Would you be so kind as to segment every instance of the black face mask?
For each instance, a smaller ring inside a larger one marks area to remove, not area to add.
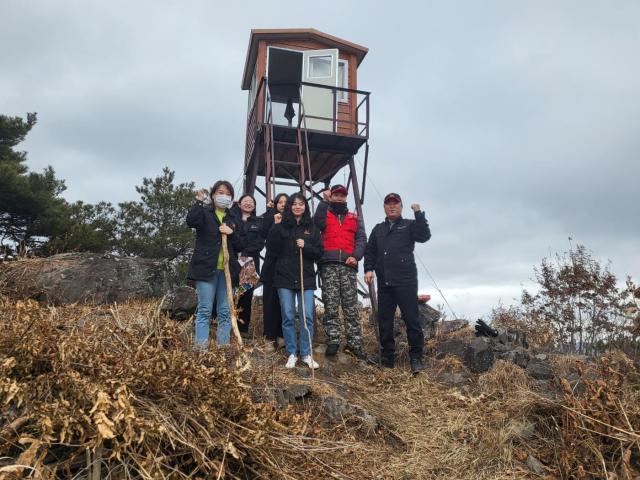
[[[330,203],[332,211],[336,213],[337,214],[343,214],[347,213],[347,204],[344,202],[332,202]]]

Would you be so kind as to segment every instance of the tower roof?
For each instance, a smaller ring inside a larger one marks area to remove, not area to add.
[[[252,29],[249,42],[242,81],[242,89],[247,91],[250,87],[251,79],[258,52],[258,44],[260,40],[276,40],[299,39],[314,40],[326,45],[330,48],[338,48],[339,50],[355,54],[358,66],[367,54],[368,48],[328,34],[312,28],[303,28],[299,29]]]

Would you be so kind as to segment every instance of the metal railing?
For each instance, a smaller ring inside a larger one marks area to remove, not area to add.
[[[332,123],[332,127],[331,131],[334,133],[340,133],[340,127],[344,127],[354,131],[357,136],[369,139],[370,101],[369,103],[370,92],[354,89],[345,88],[306,82],[301,82],[301,85],[320,89],[331,90],[332,94],[332,98],[333,112],[331,117],[306,114],[306,118],[320,120],[324,120]],[[350,119],[340,118],[339,105],[344,103],[349,110],[345,115],[351,117],[352,115],[356,118]],[[338,92],[346,93],[347,102],[338,99]],[[352,109],[352,100],[356,107]]]
[[[314,182],[305,171],[311,173],[308,131],[317,131],[328,132],[338,135],[353,135],[368,140],[369,134],[370,102],[369,102],[370,92],[365,91],[306,82],[288,85],[278,84],[279,87],[288,86],[297,88],[299,97],[297,104],[297,122],[291,126],[290,120],[284,123],[284,116],[281,120],[274,115],[274,104],[286,104],[274,101],[267,77],[263,77],[259,83],[247,119],[245,154],[245,170],[254,153],[259,133],[262,129],[264,137],[265,175],[268,179],[275,174],[276,168],[274,156],[274,126],[289,126],[297,129],[295,142],[300,160],[299,178],[293,180],[300,182],[302,189],[312,192],[311,198],[312,204],[315,195],[313,190]],[[332,116],[311,115],[305,108],[304,94],[305,87],[322,89],[331,91],[332,107]],[[308,124],[310,119],[322,122],[321,124],[331,128],[316,128],[315,122]],[[269,198],[275,195],[275,186],[272,182],[270,192],[265,192]],[[337,98],[340,93],[345,93],[346,101]],[[344,105],[347,110],[340,112],[339,105]],[[364,195],[364,180],[361,193]],[[367,163],[365,154],[365,173]],[[260,163],[263,159],[255,159]],[[368,154],[368,141],[366,148]]]
[[[370,92],[361,90],[338,87],[307,82],[301,82],[292,86],[299,88],[303,102],[304,100],[304,87],[315,88],[331,91],[332,101],[332,116],[315,115],[305,112],[303,114],[305,118],[324,121],[332,126],[328,129],[323,128],[319,130],[340,134],[354,135],[368,139],[370,133],[369,129],[370,121]],[[250,160],[259,124],[268,124],[267,97],[270,89],[267,77],[263,77],[259,83],[247,120],[246,161]],[[258,116],[258,106],[262,100],[264,106],[260,120]],[[338,99],[338,95],[342,93],[346,94],[346,101]],[[340,105],[344,105],[349,111],[340,112]],[[304,119],[298,117],[298,128],[303,124]],[[270,119],[273,123],[273,113]],[[283,121],[282,125],[287,125]]]

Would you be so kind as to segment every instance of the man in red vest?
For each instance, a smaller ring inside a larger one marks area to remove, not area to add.
[[[313,220],[322,232],[324,251],[320,264],[320,272],[322,283],[322,296],[325,309],[324,324],[327,340],[326,356],[335,356],[339,350],[340,336],[339,306],[343,308],[347,345],[345,349],[360,359],[365,358],[358,308],[357,289],[357,281],[358,261],[363,257],[367,239],[363,223],[356,213],[347,211],[347,189],[341,185],[334,185],[331,189],[323,192],[324,200],[318,207]]]

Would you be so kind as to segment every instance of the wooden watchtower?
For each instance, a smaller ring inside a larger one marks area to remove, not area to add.
[[[251,31],[241,89],[248,91],[248,105],[244,175],[244,191],[253,194],[257,191],[266,197],[267,202],[274,197],[277,185],[297,187],[312,200],[331,180],[338,171],[348,166],[349,178],[347,187],[353,193],[356,209],[362,215],[361,206],[364,196],[365,179],[368,160],[369,116],[369,92],[357,89],[357,75],[358,67],[368,52],[367,48],[313,29],[260,29]],[[365,149],[362,170],[362,189],[359,185],[354,157],[363,145]],[[264,190],[258,186],[258,177],[264,177]]]

